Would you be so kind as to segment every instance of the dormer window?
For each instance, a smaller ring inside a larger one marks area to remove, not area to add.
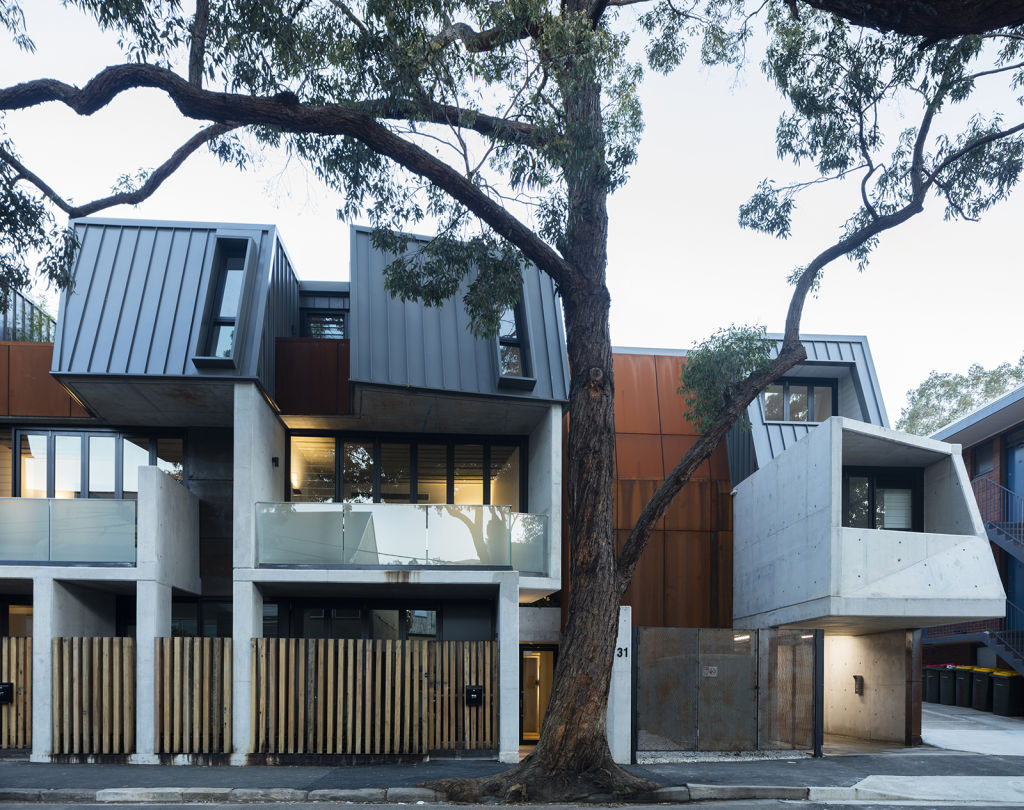
[[[236,366],[236,351],[240,342],[240,327],[246,287],[247,267],[251,260],[255,258],[255,246],[251,240],[239,238],[218,238],[213,260],[210,287],[210,295],[206,312],[204,335],[193,363],[198,367]]]
[[[827,379],[802,379],[792,378],[767,386],[762,396],[766,422],[786,422],[819,423],[837,414],[836,407],[836,381]]]
[[[522,300],[511,307],[507,307],[500,316],[499,332],[496,343],[497,351],[498,387],[532,389],[535,383],[530,354],[530,349]]]

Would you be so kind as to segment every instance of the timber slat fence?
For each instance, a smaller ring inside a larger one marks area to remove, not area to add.
[[[133,639],[120,637],[62,637],[53,639],[52,721],[53,749],[54,754],[120,754],[133,753],[135,748],[135,660]]]
[[[164,638],[155,639],[154,707],[155,749],[157,753],[175,754],[190,753],[231,753],[232,736],[232,641],[228,638]]]
[[[0,641],[0,681],[13,683],[13,703],[0,706],[0,749],[31,748],[32,712],[32,639],[25,637],[2,637]]]
[[[497,653],[496,642],[452,642],[294,638],[251,640],[251,752],[275,754],[418,754],[434,749],[490,749],[496,747]],[[465,707],[465,686],[483,686],[483,704],[478,707]]]

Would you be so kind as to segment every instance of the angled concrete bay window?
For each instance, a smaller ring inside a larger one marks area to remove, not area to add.
[[[923,532],[924,519],[923,484],[924,471],[920,468],[879,468],[845,467],[843,471],[843,526],[853,528],[882,529]]]
[[[197,352],[192,362],[199,368],[237,367],[236,348],[242,341],[246,315],[247,291],[253,273],[249,270],[256,264],[257,252],[253,239],[218,237],[213,254],[203,328]]]

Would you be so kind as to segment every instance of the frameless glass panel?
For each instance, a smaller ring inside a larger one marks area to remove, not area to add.
[[[407,505],[346,504],[344,510],[344,562],[357,565],[422,565],[427,563],[427,516],[426,507]]]
[[[793,421],[804,422],[808,421],[808,387],[805,385],[789,385],[789,421]]]
[[[813,419],[817,422],[822,422],[833,416],[833,390],[831,386],[814,386],[814,412]]]
[[[491,477],[490,492],[490,504],[495,505],[504,505],[515,511],[520,508],[520,497],[519,486],[520,478],[519,455],[519,447],[492,445],[490,452],[490,473]]]
[[[511,560],[513,568],[524,573],[546,575],[548,558],[547,533],[548,519],[545,515],[512,512],[510,516],[511,546]]]
[[[47,436],[43,434],[22,434],[20,444],[20,495],[24,498],[47,498]]]
[[[419,444],[417,448],[417,495],[415,500],[419,503],[428,504],[443,504],[447,502],[447,447],[443,445],[435,445]]]
[[[345,442],[343,446],[343,482],[342,497],[344,501],[359,503],[372,503],[373,497],[374,459],[373,455],[374,447],[372,442]]]
[[[360,608],[346,608],[332,607],[330,611],[330,638],[362,639],[362,614]]]
[[[89,441],[89,498],[111,499],[115,497],[115,449],[116,439],[112,436],[90,436]]]
[[[180,482],[183,477],[183,441],[178,438],[159,438],[157,442],[157,467]]]
[[[428,531],[428,551],[430,564],[507,566],[511,565],[509,514],[508,508],[495,506],[439,506],[429,506]]]
[[[522,350],[520,344],[510,344],[502,342],[500,346],[499,358],[500,362],[500,373],[504,376],[524,376],[524,372],[522,358]]]
[[[763,395],[764,399],[765,417],[766,421],[781,421],[784,419],[783,398],[783,385],[769,385],[765,390]]]
[[[404,622],[406,633],[406,638],[410,640],[432,640],[437,638],[437,612],[433,610],[424,610],[416,609],[401,611],[404,615]]]
[[[149,439],[137,437],[128,437],[123,440],[123,452],[122,489],[124,498],[137,498],[138,488],[138,467],[149,465]]]
[[[75,501],[63,500],[51,501],[51,544],[50,560],[55,561],[78,562],[112,562],[135,563],[135,502],[130,500],[98,501],[80,499]]]
[[[78,435],[56,435],[54,451],[55,459],[55,476],[54,497],[67,499],[81,497],[81,463],[82,437]]]
[[[336,492],[335,451],[336,443],[334,437],[292,437],[291,442],[290,473],[291,483],[291,500],[295,502],[307,502],[330,503],[335,502]]]
[[[454,504],[473,505],[483,504],[483,446],[475,444],[462,444],[454,446]]]
[[[870,478],[865,475],[850,475],[847,479],[847,503],[844,526],[855,528],[872,528],[872,519],[870,507]]]
[[[343,511],[337,507],[320,507],[316,505],[258,503],[256,509],[257,563],[261,565],[332,565],[346,562],[343,555]]]
[[[9,435],[2,435],[0,438],[0,498],[5,497],[11,497],[13,493],[12,482],[13,456],[12,445],[12,440]]]
[[[0,527],[2,527],[0,547],[0,559],[6,562],[22,562],[45,561],[49,559],[49,501],[45,500],[25,498],[0,499]]]
[[[238,313],[243,283],[244,273],[243,263],[245,257],[231,257],[226,260],[223,276],[223,288],[221,300],[217,315],[223,318],[235,318]]]
[[[410,444],[382,443],[381,448],[380,471],[380,502],[385,503],[410,503],[411,478]]]
[[[211,355],[217,357],[231,357],[232,354],[235,324],[222,324],[214,327],[210,343],[211,349]]]
[[[875,508],[876,528],[883,529],[908,530],[912,528],[912,489],[879,487],[876,492],[875,499]]]

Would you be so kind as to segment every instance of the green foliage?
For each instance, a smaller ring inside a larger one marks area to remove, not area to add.
[[[57,223],[51,211],[8,164],[0,161],[0,310],[6,308],[11,291],[28,289],[35,277],[39,277],[63,289],[69,285],[72,262],[78,246],[76,238],[72,230]],[[0,147],[16,157],[13,146],[6,134],[0,118]]]
[[[948,218],[974,219],[1008,195],[1019,180],[1024,161],[1024,138],[1012,132],[1005,138],[1007,108],[1020,108],[1016,88],[1022,79],[1021,67],[1013,61],[1020,48],[1020,32],[1009,32],[1005,38],[970,36],[930,43],[911,37],[866,31],[830,15],[802,7],[799,21],[780,3],[768,11],[769,46],[761,67],[791,107],[780,118],[776,132],[777,153],[797,165],[812,164],[817,177],[783,186],[765,179],[740,211],[739,225],[783,238],[790,234],[797,197],[810,187],[829,180],[858,179],[861,183],[861,204],[845,224],[840,238],[848,237],[884,217],[928,196],[939,199]],[[846,254],[863,270],[878,239],[871,237]],[[977,110],[981,97],[992,107]],[[897,118],[912,125],[894,128]],[[973,92],[984,81],[985,94]],[[1006,91],[1001,97],[996,94],[1000,82]]]
[[[734,385],[756,371],[764,370],[770,363],[775,343],[769,339],[763,326],[732,326],[716,332],[690,352],[682,368],[678,392],[683,395],[686,409],[684,416],[694,424],[701,433],[706,432],[718,416]]]
[[[915,434],[927,436],[1024,383],[1024,354],[1016,364],[1004,363],[991,369],[986,369],[979,364],[972,364],[965,374],[932,372],[917,388],[907,392],[907,403],[896,424],[896,428]]]

